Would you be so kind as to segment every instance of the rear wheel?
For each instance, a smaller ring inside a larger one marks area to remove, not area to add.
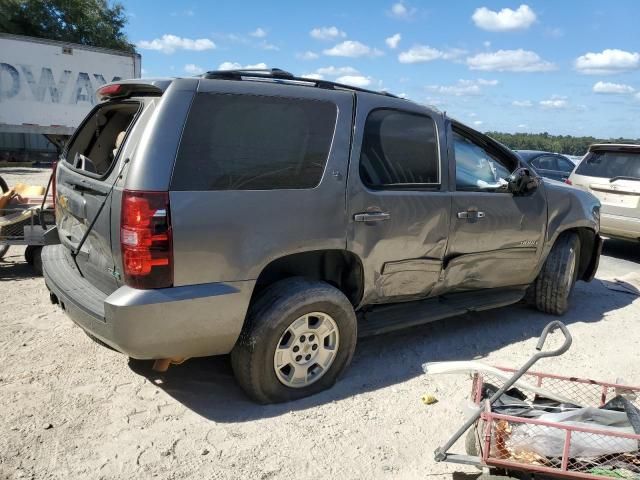
[[[8,185],[4,179],[0,176],[0,189],[1,193],[4,193],[8,191],[9,189]]]
[[[0,260],[3,259],[9,249],[10,246],[8,245],[0,245]]]
[[[261,403],[273,403],[289,401],[315,394],[332,386],[351,361],[355,348],[357,336],[357,324],[354,309],[343,293],[325,282],[313,281],[300,278],[292,278],[274,284],[265,291],[250,309],[243,331],[231,354],[232,368],[241,387],[253,399]]]
[[[567,311],[569,304],[569,297],[576,283],[578,271],[578,263],[580,256],[580,243],[578,235],[572,232],[566,232],[559,237],[552,248],[539,275],[529,288],[526,296],[541,312],[557,315],[562,315]]]

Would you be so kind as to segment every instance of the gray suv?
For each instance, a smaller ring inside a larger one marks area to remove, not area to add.
[[[60,244],[46,247],[42,256],[45,280],[52,299],[92,338],[135,359],[155,359],[158,368],[192,357],[229,354],[239,384],[254,400],[265,403],[287,401],[316,393],[333,385],[352,359],[357,338],[470,312],[512,304],[525,299],[546,313],[564,314],[575,281],[593,279],[600,255],[599,201],[588,192],[536,177],[513,152],[486,136],[430,108],[390,95],[274,71],[214,71],[195,78],[123,81],[106,85],[96,93],[101,100],[78,128],[61,157],[56,170],[56,217]]]

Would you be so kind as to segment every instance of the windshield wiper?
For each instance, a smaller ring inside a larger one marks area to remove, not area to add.
[[[626,176],[615,176],[608,181],[611,183],[612,183],[617,180],[633,180],[640,181],[640,177]]]

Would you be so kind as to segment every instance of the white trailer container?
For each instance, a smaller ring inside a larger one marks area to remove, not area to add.
[[[70,136],[96,102],[95,91],[102,85],[117,79],[139,78],[141,73],[141,56],[137,54],[50,40],[6,34],[0,34],[0,132],[32,134],[44,134],[50,138]]]

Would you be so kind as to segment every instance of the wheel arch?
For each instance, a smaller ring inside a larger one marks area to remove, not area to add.
[[[568,233],[573,233],[577,234],[580,242],[580,254],[577,279],[588,281],[592,280],[597,269],[602,243],[601,239],[595,230],[589,226],[573,226],[557,231],[556,231],[551,242],[549,242],[540,265],[539,270],[541,269],[551,250],[560,237]]]
[[[358,306],[363,296],[364,282],[364,268],[361,260],[355,253],[345,250],[333,249],[314,250],[295,253],[276,258],[266,265],[259,274],[252,294],[251,303],[255,300],[266,287],[278,281],[288,278],[297,276],[326,282],[342,291],[354,307]]]

